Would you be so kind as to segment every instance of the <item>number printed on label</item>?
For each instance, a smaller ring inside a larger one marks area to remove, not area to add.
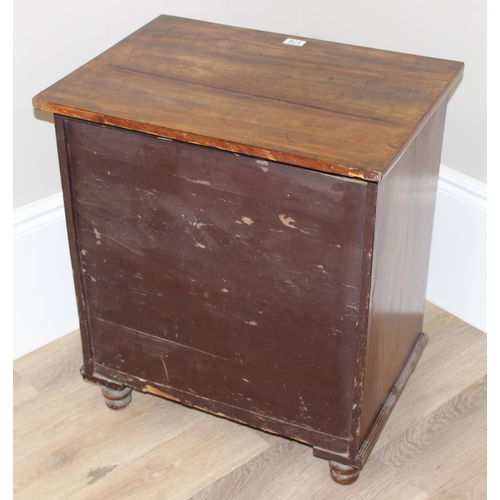
[[[302,46],[307,42],[305,41],[295,39],[287,38],[283,43],[285,44],[297,46]]]

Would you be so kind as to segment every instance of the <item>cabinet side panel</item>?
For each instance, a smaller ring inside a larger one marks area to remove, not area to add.
[[[360,438],[362,443],[403,369],[422,330],[429,257],[446,106],[445,101],[430,119],[390,173],[379,184],[376,213],[373,266],[364,385],[363,405]]]

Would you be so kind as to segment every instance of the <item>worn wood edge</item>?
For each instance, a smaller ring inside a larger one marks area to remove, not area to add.
[[[310,446],[327,441],[332,447],[336,447],[339,454],[343,449],[348,450],[349,440],[318,431],[314,429],[281,420],[280,419],[223,403],[177,389],[169,387],[96,364],[94,365],[92,374],[87,373],[84,365],[81,370],[82,377],[87,381],[117,390],[129,387],[140,392],[147,393],[181,404],[187,407],[196,409],[253,428],[290,439]]]
[[[78,313],[80,330],[80,334],[84,356],[84,362],[88,371],[92,370],[93,362],[93,350],[89,330],[89,320],[87,307],[85,286],[81,269],[81,255],[79,245],[78,230],[76,222],[76,217],[73,195],[73,189],[71,173],[70,157],[67,149],[66,132],[66,120],[61,116],[56,115],[54,118],[61,182],[63,194],[65,217],[73,276]]]
[[[127,386],[119,381],[114,380],[106,377],[102,375],[96,375],[93,373],[87,373],[87,366],[83,365],[80,370],[80,374],[82,375],[83,379],[89,382],[114,390],[119,391],[124,390]]]
[[[379,181],[387,176],[407,150],[423,128],[444,101],[448,99],[450,94],[454,87],[458,84],[464,73],[464,63],[461,63],[461,67],[447,86],[422,118],[409,137],[380,174]]]
[[[363,279],[360,291],[360,306],[359,323],[357,327],[356,341],[356,357],[357,361],[353,381],[352,391],[353,395],[353,402],[350,435],[350,443],[348,456],[353,456],[357,453],[360,442],[360,437],[362,413],[362,403],[365,373],[365,363],[367,348],[371,290],[371,281],[373,262],[373,257],[375,230],[376,207],[379,185],[376,183],[371,183],[366,185],[365,215],[363,237],[363,254],[362,273]]]
[[[249,156],[288,164],[305,168],[316,171],[374,182],[381,181],[382,173],[377,170],[368,170],[314,159],[293,154],[270,150],[256,146],[238,143],[178,130],[171,129],[160,126],[112,116],[48,102],[42,99],[39,94],[32,99],[33,108],[59,115],[83,120],[98,124],[107,125],[155,136],[208,147]]]
[[[363,168],[327,162],[310,158],[254,146],[168,128],[156,125],[85,110],[48,101],[42,98],[44,91],[32,98],[32,104],[35,109],[60,115],[84,120],[95,123],[109,125],[129,130],[142,132],[151,135],[214,148],[231,152],[302,167],[317,171],[375,182],[379,182],[390,172],[437,109],[448,97],[453,88],[458,83],[464,72],[464,64],[461,62],[461,67],[447,86],[422,118],[406,141],[384,168],[379,170]]]
[[[373,449],[401,394],[404,388],[416,366],[428,342],[429,338],[427,334],[421,333],[409,358],[377,417],[364,441],[355,457],[351,458],[345,455],[340,455],[334,452],[318,447],[313,447],[313,454],[319,458],[336,461],[351,466],[361,469],[365,464]]]

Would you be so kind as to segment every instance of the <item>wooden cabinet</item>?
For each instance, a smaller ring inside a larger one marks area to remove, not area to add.
[[[433,216],[447,97],[464,69],[461,63],[382,51],[302,38],[285,44],[286,36],[165,16],[161,16],[34,98],[34,107],[54,113],[69,236],[79,310],[84,359],[83,378],[101,384],[108,406],[119,409],[129,403],[132,389],[147,392],[310,444],[316,456],[330,460],[332,478],[343,484],[355,481],[426,343],[422,323]]]

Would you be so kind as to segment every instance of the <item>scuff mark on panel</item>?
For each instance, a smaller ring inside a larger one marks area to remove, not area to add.
[[[301,402],[301,406],[300,404],[302,410],[306,412],[308,412],[309,411],[306,404],[305,403],[301,395],[299,395],[299,398]]]
[[[113,238],[112,238],[108,236],[108,239],[120,245],[129,251],[131,251],[131,252],[141,256],[142,257],[145,255],[141,252],[137,251],[130,247],[125,244],[117,239]],[[100,244],[100,241],[98,241],[97,244]]]
[[[205,223],[201,222],[201,220],[197,219],[196,222],[192,222],[192,225],[198,229],[204,226],[213,226],[213,224]]]
[[[160,356],[160,358],[164,367],[164,369],[166,377],[167,382],[170,386],[170,380],[169,375],[166,364],[163,358],[163,357]]]
[[[197,180],[193,180],[188,178],[184,176],[178,176],[175,174],[174,173],[174,177],[178,177],[182,179],[186,180],[189,182],[204,185],[209,186],[211,185],[209,181],[196,179]]]

